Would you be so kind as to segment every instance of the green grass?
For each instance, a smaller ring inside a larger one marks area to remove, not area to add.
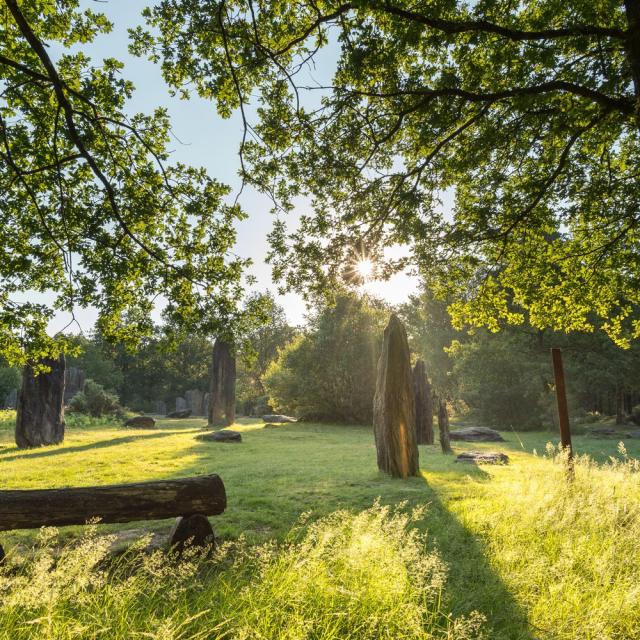
[[[301,424],[265,429],[255,422],[243,421],[235,427],[244,434],[242,444],[203,443],[194,439],[205,424],[202,420],[161,420],[157,431],[138,431],[109,426],[71,427],[62,446],[23,452],[13,446],[11,431],[0,415],[0,487],[33,488],[73,486],[219,473],[227,486],[228,511],[211,521],[222,540],[235,541],[232,557],[245,559],[201,565],[198,589],[189,582],[177,597],[185,606],[168,612],[147,597],[134,600],[127,616],[153,637],[242,637],[240,629],[261,629],[243,637],[287,638],[466,637],[474,634],[460,622],[455,630],[451,619],[479,612],[487,619],[483,626],[489,638],[640,638],[640,558],[636,548],[640,535],[640,477],[633,463],[617,450],[617,441],[575,437],[575,450],[598,462],[578,461],[575,482],[567,484],[562,460],[545,454],[546,441],[555,439],[545,433],[504,433],[507,442],[478,445],[454,444],[454,449],[487,448],[508,452],[512,463],[506,467],[460,465],[433,446],[420,447],[421,477],[401,482],[378,474],[370,428]],[[370,507],[379,498],[381,506],[405,503],[403,513],[426,507],[425,515],[406,529],[398,513],[383,517]],[[436,599],[433,573],[421,583],[410,567],[431,562],[446,566],[447,576]],[[99,527],[101,534],[133,529],[166,533],[170,521]],[[320,528],[313,533],[304,528],[293,547],[273,547],[269,541],[288,542],[303,512]],[[5,547],[17,546],[14,557],[34,541],[34,531],[0,534]],[[83,615],[73,608],[61,610],[69,622],[45,637],[95,637],[69,632]],[[100,619],[108,608],[103,585],[87,610]],[[362,593],[355,593],[346,561],[349,556],[358,568]],[[203,597],[219,603],[216,616],[203,613]],[[630,458],[640,457],[640,442],[625,440]],[[387,526],[387,533],[366,549],[361,542]],[[82,527],[63,529],[63,541],[81,535]],[[325,539],[341,541],[351,554],[336,553],[339,544],[322,546]],[[301,574],[299,564],[316,553],[316,564]],[[388,554],[388,585],[378,572]],[[211,629],[220,624],[220,632],[197,636],[193,629]],[[264,628],[248,613],[262,610]],[[298,629],[299,635],[277,632],[277,626]],[[166,623],[172,631],[163,636],[155,629]],[[393,627],[391,613],[408,624]],[[280,604],[267,616],[269,598]],[[410,537],[413,530],[427,535],[418,541]],[[200,622],[180,624],[195,614]],[[222,624],[223,613],[237,622]],[[115,622],[111,634],[96,637],[118,637]],[[345,634],[345,625],[354,624],[351,636]],[[356,526],[361,513],[368,514],[361,525]],[[158,598],[168,597],[159,587]],[[605,464],[611,456],[620,462]]]

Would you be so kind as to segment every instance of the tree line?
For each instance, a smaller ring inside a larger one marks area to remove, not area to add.
[[[455,412],[494,427],[524,429],[551,427],[555,424],[555,403],[549,351],[551,346],[563,348],[572,418],[583,420],[596,419],[598,415],[613,415],[622,423],[640,402],[640,348],[634,344],[628,350],[618,347],[602,332],[558,332],[536,329],[526,322],[517,326],[505,325],[496,333],[483,328],[466,331],[454,328],[446,304],[426,289],[394,309],[377,299],[344,291],[331,303],[319,301],[310,308],[304,327],[291,326],[283,309],[271,301],[265,323],[252,329],[236,347],[236,408],[238,415],[261,415],[275,410],[310,420],[369,425],[372,419],[372,403],[383,330],[391,311],[395,311],[405,324],[414,361],[423,358],[433,391]],[[159,325],[134,353],[124,343],[114,344],[96,330],[88,337],[74,336],[72,340],[82,353],[68,358],[68,366],[82,367],[87,378],[117,396],[121,404],[137,411],[151,412],[160,400],[169,408],[187,389],[210,390],[213,340],[192,334],[176,341],[166,326]],[[0,370],[3,395],[18,383],[18,371],[5,367]]]

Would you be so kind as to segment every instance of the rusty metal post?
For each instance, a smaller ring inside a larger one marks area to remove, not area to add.
[[[562,351],[558,348],[551,348],[553,364],[555,384],[560,430],[561,442],[563,449],[568,449],[568,453],[569,463],[571,464],[573,456],[569,418],[564,372],[562,358]]]

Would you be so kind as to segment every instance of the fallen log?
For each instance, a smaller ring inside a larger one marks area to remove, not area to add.
[[[219,475],[206,475],[192,478],[113,485],[41,490],[0,490],[0,531],[35,528],[43,526],[60,526],[84,524],[88,521],[98,519],[103,523],[118,523],[142,520],[162,519],[179,516],[188,517],[195,515],[218,515],[226,509],[226,494],[224,485]]]

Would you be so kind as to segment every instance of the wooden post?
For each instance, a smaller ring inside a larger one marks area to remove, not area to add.
[[[558,348],[551,348],[553,364],[556,393],[560,430],[561,442],[563,449],[567,449],[569,461],[571,463],[573,456],[569,418],[564,372],[562,358],[562,351]]]

